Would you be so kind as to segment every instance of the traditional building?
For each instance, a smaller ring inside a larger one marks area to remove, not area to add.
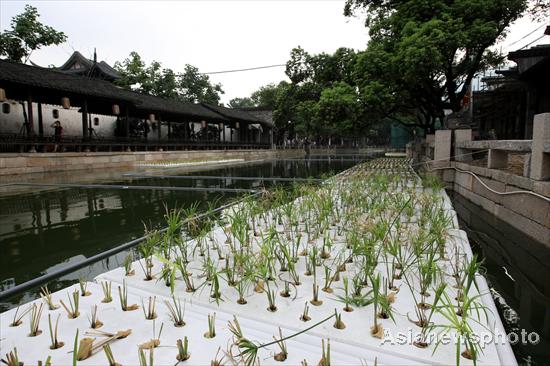
[[[75,51],[63,65],[57,68],[63,73],[76,75],[94,78],[113,82],[114,81],[120,78],[120,76],[116,70],[104,61],[97,62],[97,55],[94,49],[94,56],[93,60],[87,59],[79,52]]]
[[[550,112],[550,43],[509,53],[508,59],[518,64],[506,70],[497,71],[497,75],[481,79],[485,84],[485,89],[473,93],[473,127],[477,129],[480,138],[517,139],[531,139],[533,132],[533,118],[535,114]]]
[[[229,148],[242,147],[269,148],[272,124],[245,112],[218,106],[180,102],[122,89],[111,82],[119,76],[105,63],[86,59],[76,51],[60,69],[43,68],[4,61],[0,61],[0,102],[2,106],[0,113],[0,151],[48,150],[52,145],[54,129],[50,127],[55,121],[59,121],[63,128],[62,144],[64,149],[77,150],[82,148],[98,150],[105,149],[191,148],[195,146],[207,147],[212,146]]]

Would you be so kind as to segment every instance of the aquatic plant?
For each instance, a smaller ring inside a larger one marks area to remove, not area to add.
[[[215,318],[216,314],[215,312],[211,315],[212,314],[208,314],[208,331],[204,333],[204,337],[207,338],[213,338],[216,336],[215,325]]]
[[[281,328],[280,327],[278,328],[279,334],[279,338],[273,337],[276,342],[276,344],[279,348],[280,352],[276,353],[274,356],[274,360],[277,361],[282,362],[286,360],[288,356],[288,350],[285,342],[283,337]]]
[[[152,329],[152,337],[150,341],[140,344],[139,347],[141,349],[152,349],[157,347],[161,344],[161,340],[160,340],[163,329],[163,327],[164,323],[161,323],[161,326],[157,335],[156,330],[156,325],[155,320],[153,320]]]
[[[47,286],[48,285],[41,287],[40,295],[41,297],[48,306],[49,310],[55,310],[59,308],[59,305],[55,304],[53,300],[52,296]]]
[[[147,308],[143,302],[143,299],[141,299],[142,305],[142,309],[146,320],[152,320],[157,318],[157,315],[155,311],[156,303],[156,296],[152,297],[150,296],[148,300]]]
[[[179,339],[178,339],[176,344],[177,344],[178,353],[176,357],[176,358],[178,362],[182,362],[187,360],[190,358],[190,354],[188,348],[188,339],[186,335],[183,340]]]
[[[57,349],[63,347],[64,343],[64,342],[58,340],[58,327],[60,316],[60,314],[58,314],[55,325],[55,327],[52,326],[51,316],[49,313],[48,315],[49,331],[51,342],[50,349]]]
[[[124,311],[131,311],[136,310],[140,307],[136,304],[128,305],[128,293],[127,286],[125,280],[123,280],[123,287],[118,286],[119,299],[120,301],[121,309]]]
[[[51,360],[51,356],[48,356],[44,362],[40,360],[37,361],[37,365],[40,366],[51,366],[52,364]]]
[[[300,317],[300,321],[301,320],[305,322],[306,322],[312,319],[311,318],[309,315],[309,306],[307,302],[306,300],[305,304],[304,309]]]
[[[25,315],[29,312],[30,312],[32,308],[30,305],[27,309],[20,313],[19,312],[20,307],[18,306],[16,309],[12,322],[10,323],[10,327],[15,327],[21,325],[23,321],[22,320]]]
[[[321,359],[318,364],[318,366],[330,366],[331,364],[330,345],[330,338],[327,342],[325,351],[325,341],[323,338],[322,343],[322,355]]]
[[[170,318],[173,322],[174,326],[178,327],[182,327],[186,324],[184,320],[185,308],[185,302],[183,308],[182,308],[180,299],[176,300],[175,296],[173,294],[172,299],[173,303],[170,303],[168,300],[164,300],[164,302],[169,311]]]
[[[235,315],[233,322],[228,322],[228,328],[233,335],[233,346],[236,346],[239,350],[237,357],[240,357],[243,364],[247,366],[250,366],[255,364],[257,358],[257,354],[260,349],[284,342],[290,339],[305,333],[314,328],[326,322],[334,317],[334,313],[328,317],[318,322],[307,328],[282,338],[281,332],[279,338],[274,337],[274,341],[262,344],[255,343],[245,337]]]
[[[123,263],[124,268],[125,272],[125,276],[133,276],[135,273],[134,269],[132,268],[132,264],[134,259],[133,256],[133,252],[129,252],[126,256]]]
[[[221,348],[219,347],[213,360],[211,360],[210,365],[211,366],[223,366],[223,361],[225,357],[226,356],[222,356],[220,359],[218,356],[221,350]]]
[[[334,277],[330,274],[332,274],[332,270],[327,266],[325,264],[324,268],[325,276],[324,281],[324,285],[322,289],[322,291],[329,293],[332,293],[333,291],[331,287],[330,287],[334,279]]]
[[[483,352],[483,348],[479,343],[479,338],[476,334],[470,323],[471,320],[482,326],[485,330],[492,331],[479,320],[471,319],[468,314],[475,310],[480,317],[480,311],[487,317],[486,308],[475,301],[482,295],[473,296],[475,297],[465,299],[463,307],[464,311],[461,316],[457,315],[451,297],[444,291],[441,299],[442,305],[438,307],[437,312],[447,320],[448,324],[436,324],[431,327],[434,329],[441,329],[440,333],[447,333],[451,332],[455,333],[457,337],[456,346],[456,364],[460,366],[460,355],[465,358],[473,360],[475,365],[479,354]],[[433,351],[435,352],[442,341],[440,336]],[[460,353],[460,348],[464,343],[465,350]]]
[[[105,281],[102,281],[101,284],[104,296],[103,300],[101,301],[104,303],[108,303],[112,302],[112,294],[111,290],[112,284],[109,280],[109,282]]]
[[[341,318],[341,314],[339,313],[338,312],[336,308],[335,311],[335,322],[333,325],[334,328],[341,330],[345,329],[346,327],[344,323]]]
[[[0,361],[8,366],[21,366],[22,364],[19,360],[17,350],[17,348],[14,348],[14,349],[5,355],[5,359],[1,359]]]
[[[315,306],[319,306],[323,304],[323,300],[319,300],[319,286],[315,284],[313,284],[313,297],[311,301],[310,299],[310,303]]]
[[[80,294],[78,290],[75,289],[72,294],[72,298],[68,292],[67,294],[69,306],[67,306],[61,299],[60,302],[61,304],[66,311],[68,315],[69,319],[73,319],[77,318],[80,314],[79,309]]]
[[[387,298],[381,291],[381,282],[380,273],[375,276],[371,276],[370,280],[372,285],[372,298],[374,318],[373,326],[371,328],[371,336],[378,338],[382,338],[384,333],[383,326],[377,321],[380,316],[380,311],[386,314],[390,314],[388,316],[392,317],[391,306],[387,300]]]
[[[109,366],[121,366],[115,359],[113,353],[109,344],[105,344],[103,347],[104,352],[106,356]]]
[[[275,304],[276,295],[275,297],[275,291],[270,289],[268,284],[266,293],[269,305],[267,309],[268,311],[273,312],[277,311],[277,307]]]
[[[423,327],[421,332],[419,338],[413,342],[413,345],[420,348],[426,348],[428,345],[427,340],[428,332],[432,329],[433,325],[431,322],[432,317],[438,308],[441,299],[446,288],[446,284],[442,283],[437,288],[434,293],[434,299],[429,308],[429,312],[426,318],[426,326]]]
[[[145,227],[146,240],[139,245],[138,246],[138,251],[143,259],[143,264],[141,260],[138,262],[145,276],[144,280],[149,281],[153,279],[153,275],[152,271],[154,266],[153,261],[153,257],[155,250],[156,246],[161,242],[161,235],[159,231],[155,230],[149,230]]]
[[[87,283],[85,279],[81,278],[79,280],[79,285],[81,293],[81,297],[82,295],[83,297],[91,295],[91,292],[87,290],[88,283]]]
[[[43,306],[43,302],[42,304],[41,302],[39,307],[36,303],[34,303],[31,308],[30,315],[30,321],[29,323],[30,327],[30,331],[29,335],[30,337],[34,337],[40,335],[42,332],[39,328]]]
[[[98,307],[97,305],[93,305],[91,309],[91,318],[89,319],[90,321],[90,327],[93,329],[97,329],[99,328],[104,324],[99,320],[98,315]]]
[[[154,362],[154,348],[150,348],[149,351],[149,358],[146,357],[144,349],[140,348],[138,348],[138,355],[139,365],[142,366],[153,366]]]

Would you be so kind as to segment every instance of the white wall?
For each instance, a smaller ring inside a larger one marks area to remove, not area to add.
[[[44,132],[44,136],[54,136],[54,129],[49,126],[57,120],[59,120],[64,130],[63,136],[82,136],[82,126],[81,113],[78,112],[79,107],[72,107],[69,109],[64,109],[60,106],[43,104],[42,108]],[[0,107],[0,133],[19,133],[24,122],[23,107],[18,101],[9,100],[4,103],[10,104],[10,113],[6,115]],[[90,114],[89,113],[95,133],[100,137],[113,138],[116,126],[116,117],[106,115]],[[225,142],[239,142],[239,130],[234,130],[231,137],[231,129],[225,125]],[[38,111],[37,104],[33,102],[34,131],[38,135]],[[148,135],[148,140],[154,141],[158,140],[158,133],[157,129],[153,130],[150,122],[148,122],[150,129]],[[168,126],[166,121],[163,121],[161,127],[161,139],[165,140],[168,139]],[[193,122],[195,134],[201,130],[201,122]],[[59,119],[53,119],[53,112],[56,108],[59,113]],[[259,132],[255,133],[255,142],[260,142]],[[98,125],[94,125],[94,118],[98,118]],[[223,134],[220,134],[220,141],[223,141]],[[172,121],[172,125],[177,124]]]
[[[57,120],[59,120],[64,130],[62,135],[69,136],[82,136],[82,120],[81,113],[78,112],[79,107],[72,107],[69,109],[64,109],[60,106],[43,104],[42,109],[44,132],[44,136],[53,136],[55,130],[49,126]],[[11,100],[6,101],[10,106],[10,114],[3,113],[3,108],[0,108],[0,133],[19,133],[24,123],[23,106],[18,102]],[[96,134],[101,137],[113,137],[116,125],[116,117],[112,116],[93,114],[89,114]],[[36,103],[33,103],[33,124],[35,133],[38,134],[38,108]],[[53,110],[57,109],[59,114],[59,118],[53,119]],[[98,125],[94,125],[94,118],[98,118]],[[25,109],[28,107],[25,102]]]

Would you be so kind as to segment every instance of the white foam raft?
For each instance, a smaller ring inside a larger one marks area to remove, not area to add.
[[[231,164],[236,163],[244,162],[244,159],[226,159],[222,160],[209,160],[189,162],[164,162],[140,163],[135,165],[139,167],[154,168],[166,168],[183,167],[203,165]]]
[[[258,357],[262,365],[296,365],[305,360],[311,365],[317,365],[322,355],[321,341],[330,339],[332,365],[375,365],[456,364],[456,348],[454,343],[439,345],[435,353],[433,344],[424,349],[413,346],[409,341],[404,344],[385,342],[370,335],[373,318],[372,305],[354,308],[353,312],[342,312],[343,303],[336,299],[342,281],[333,285],[334,294],[319,291],[319,298],[324,303],[320,306],[309,305],[311,321],[303,322],[299,319],[305,304],[311,300],[312,276],[303,276],[306,266],[301,256],[297,264],[297,271],[300,275],[301,285],[291,289],[292,298],[279,297],[277,289],[276,312],[267,311],[267,295],[250,292],[246,305],[239,305],[237,291],[224,282],[220,285],[223,297],[219,305],[211,299],[209,286],[190,294],[186,292],[184,282],[176,281],[174,296],[185,304],[185,326],[178,328],[173,325],[164,301],[171,301],[171,291],[162,280],[145,281],[137,260],[133,266],[136,272],[134,276],[126,276],[123,267],[99,275],[94,283],[87,284],[91,296],[80,297],[80,317],[70,320],[62,308],[51,311],[45,306],[40,325],[41,335],[29,338],[29,315],[25,316],[22,326],[13,327],[9,326],[16,309],[0,314],[1,330],[0,354],[4,355],[16,346],[21,361],[28,365],[51,356],[53,365],[71,364],[74,336],[78,328],[81,339],[90,329],[91,306],[98,305],[98,318],[105,324],[99,330],[111,332],[133,329],[129,337],[111,343],[111,348],[117,362],[126,365],[138,365],[138,345],[153,339],[153,322],[157,330],[164,324],[159,346],[154,351],[155,365],[172,365],[176,363],[176,341],[187,336],[191,357],[181,365],[208,365],[218,355],[217,359],[223,358],[222,364],[231,364],[229,353],[238,354],[238,349],[232,346],[232,336],[227,324],[236,315],[247,339],[260,343],[271,342],[281,327],[283,336],[294,334],[331,315],[337,308],[346,327],[342,330],[334,328],[331,320],[287,341],[288,357],[284,362],[275,361],[273,355],[279,351],[276,345],[260,349]],[[420,331],[406,318],[414,305],[410,291],[404,284],[397,294],[397,301],[393,304],[395,323],[388,319],[379,320],[385,330],[394,336],[409,329]],[[470,324],[477,334],[489,332],[506,334],[484,277],[478,274],[477,279],[481,301],[488,310],[488,322],[483,326],[476,323]],[[491,343],[485,345],[476,362],[480,365],[517,364],[510,346],[507,342],[503,344]],[[443,199],[443,208],[452,216],[452,226],[448,231],[447,245],[460,247],[467,257],[473,257],[466,233],[459,230],[455,212],[444,190],[438,193]],[[48,327],[48,314],[54,322],[60,313],[59,340],[65,343],[64,347],[51,351]],[[140,309],[132,311],[121,311],[116,289],[124,282],[128,285],[128,304],[138,304]],[[141,307],[151,295],[156,297],[156,321],[146,320]],[[82,365],[108,364],[103,350],[78,363]],[[112,282],[113,302],[102,303],[103,293],[99,283],[106,281]],[[216,313],[216,337],[208,339],[203,336],[208,328],[207,316]],[[67,295],[79,287],[75,285],[51,295],[55,303],[67,299]],[[213,233],[220,244],[226,240],[222,229],[217,227]],[[199,273],[200,263],[196,258],[189,265],[191,272]],[[153,273],[159,273],[163,264],[154,259]],[[473,361],[460,357],[460,365],[472,365]],[[432,320],[436,323],[445,321],[437,312]],[[318,277],[322,283],[322,267],[317,267]],[[344,240],[334,233],[337,244]],[[377,272],[385,273],[384,267],[378,267]],[[348,265],[348,271],[352,271],[353,265]]]

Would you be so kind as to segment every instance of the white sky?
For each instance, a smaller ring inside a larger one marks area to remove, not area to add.
[[[344,0],[306,1],[230,1],[65,1],[43,0],[36,1],[0,0],[0,30],[8,28],[11,17],[22,12],[24,5],[28,3],[38,8],[41,22],[64,32],[68,37],[68,41],[60,46],[47,47],[34,53],[30,60],[41,65],[61,65],[75,49],[91,58],[96,46],[98,58],[112,64],[127,57],[131,51],[137,51],[147,63],[155,60],[176,71],[182,71],[186,63],[197,66],[201,72],[209,72],[285,63],[292,48],[300,45],[309,53],[332,52],[339,47],[364,49],[368,40],[367,29],[363,26],[363,18],[347,18],[343,16]],[[212,81],[221,83],[226,93],[222,97],[222,102],[228,102],[231,98],[248,96],[262,85],[286,79],[283,67],[277,68],[226,74],[210,75]],[[511,28],[509,37],[502,43],[502,49],[507,52],[521,47],[542,35],[544,28],[511,46],[507,47],[541,25],[527,18],[519,21]],[[548,42],[550,37],[545,37],[532,45]]]

